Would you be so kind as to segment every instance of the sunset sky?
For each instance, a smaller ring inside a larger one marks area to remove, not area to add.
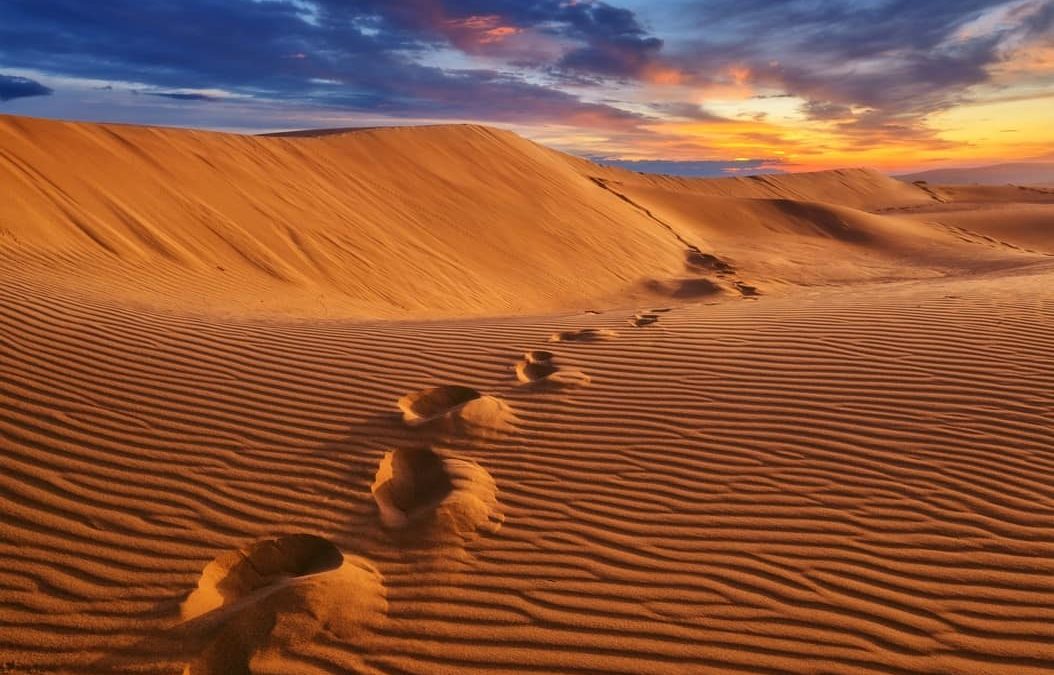
[[[698,174],[868,166],[894,171],[1054,157],[1054,0],[343,0],[3,0],[0,4],[0,113],[253,131],[297,128],[472,121],[506,127],[559,149],[594,158],[635,161],[637,169]]]

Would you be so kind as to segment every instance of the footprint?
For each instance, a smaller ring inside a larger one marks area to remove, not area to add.
[[[328,540],[312,535],[298,534],[264,540],[219,556],[204,568],[196,588],[181,605],[183,622],[195,622],[203,627],[207,642],[194,661],[189,663],[184,672],[190,675],[255,672],[265,663],[281,663],[286,649],[293,645],[314,639],[319,633],[344,641],[353,641],[385,616],[387,607],[381,575],[371,563],[354,556],[346,556]]]
[[[731,274],[735,273],[735,268],[725,261],[711,254],[704,253],[695,247],[688,249],[685,253],[685,263],[688,268],[692,269],[716,272],[719,276]]]
[[[630,325],[637,327],[641,327],[659,322],[659,315],[652,313],[639,313],[629,320]]]
[[[485,395],[472,388],[456,385],[445,385],[425,389],[405,395],[396,403],[403,414],[403,422],[411,427],[430,426],[441,427],[448,432],[474,432],[505,431],[512,427],[513,416],[508,405],[499,398]]]
[[[554,362],[555,355],[551,352],[543,350],[534,350],[526,353],[523,359],[516,364],[516,374],[519,381],[524,384],[566,386],[586,384],[590,381],[589,377],[580,371],[564,369]]]
[[[559,367],[553,362],[554,354],[548,351],[540,350],[526,352],[523,360],[516,364],[516,374],[520,382],[529,383],[545,379],[559,371]]]
[[[558,332],[552,335],[549,340],[551,342],[593,342],[611,340],[618,338],[617,332],[607,329],[590,329],[582,329]]]
[[[384,455],[371,488],[383,526],[389,530],[426,531],[433,535],[467,538],[480,529],[494,533],[500,528],[503,518],[498,510],[497,486],[487,471],[473,461],[442,457],[429,448],[394,449]]]
[[[747,284],[741,281],[734,281],[733,285],[740,294],[745,297],[756,297],[760,295],[760,291],[757,287]]]
[[[722,294],[722,288],[717,282],[705,277],[691,277],[665,280],[650,280],[644,283],[644,288],[651,292],[678,299],[696,299],[708,296]]]

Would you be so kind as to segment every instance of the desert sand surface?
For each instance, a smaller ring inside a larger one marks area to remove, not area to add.
[[[1051,673],[1054,661],[1054,194],[1040,189],[917,186],[862,169],[753,178],[687,180],[602,168],[492,128],[458,125],[269,137],[0,117],[0,644],[0,673],[241,673]]]

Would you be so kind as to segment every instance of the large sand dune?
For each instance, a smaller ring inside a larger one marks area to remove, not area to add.
[[[1054,668],[1054,225],[1038,192],[920,188],[861,170],[754,179],[685,181],[595,167],[498,130],[458,126],[266,137],[0,118],[0,526],[0,672],[259,673],[449,673],[453,672],[1050,673]]]

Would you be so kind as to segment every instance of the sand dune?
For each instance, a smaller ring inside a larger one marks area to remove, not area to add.
[[[1038,674],[1054,671],[1054,263],[1043,193],[911,186],[865,171],[723,181],[688,181],[603,169],[480,126],[379,130],[274,138],[0,118],[0,258],[0,557],[0,672],[265,673],[681,672]]]
[[[634,279],[676,271],[683,249],[673,237],[575,171],[560,156],[504,131],[470,126],[383,129],[309,138],[256,137],[123,126],[66,123],[0,116],[0,178],[18,197],[0,202],[0,246],[18,249],[19,263],[49,277],[74,267],[77,285],[142,303],[187,310],[343,316],[458,315],[551,309],[608,297],[626,290]]]
[[[697,273],[692,256],[743,257],[743,273],[774,277],[777,285],[880,277],[942,274],[973,266],[976,249],[962,246],[956,234],[865,213],[866,209],[923,207],[937,200],[929,191],[865,170],[713,180],[682,180],[604,168],[538,146],[507,132],[468,125],[375,129],[302,137],[257,137],[155,128],[58,122],[0,116],[0,177],[14,197],[0,203],[0,249],[6,269],[125,302],[206,313],[348,317],[426,317],[537,312],[647,298],[738,294],[741,286],[764,288],[763,280],[744,278],[715,279]],[[818,268],[815,259],[830,260],[831,239],[838,240],[840,269]],[[998,265],[1011,251],[993,251],[989,257]]]
[[[965,168],[940,169],[899,176],[901,180],[912,182],[921,180],[938,184],[1025,185],[1037,185],[1054,186],[1054,162],[1017,162]]]

